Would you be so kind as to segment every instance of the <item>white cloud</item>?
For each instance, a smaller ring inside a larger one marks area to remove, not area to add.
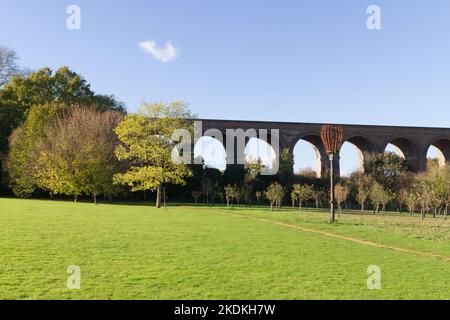
[[[149,54],[155,59],[165,63],[169,62],[177,57],[177,49],[172,45],[170,41],[165,44],[165,48],[161,48],[153,41],[147,41],[139,43],[139,45],[143,50]]]

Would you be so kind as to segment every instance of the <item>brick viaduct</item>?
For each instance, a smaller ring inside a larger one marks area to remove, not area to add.
[[[434,146],[442,152],[443,157],[440,161],[450,162],[450,128],[405,127],[399,126],[344,125],[340,125],[344,128],[345,141],[352,143],[359,149],[361,157],[361,169],[363,170],[371,154],[375,153],[384,152],[388,144],[395,145],[403,154],[405,159],[419,172],[426,170],[427,154],[430,146]],[[292,156],[297,141],[303,140],[312,144],[316,151],[318,162],[318,176],[327,173],[328,163],[326,154],[320,138],[320,129],[325,124],[311,123],[277,122],[263,121],[246,121],[224,120],[201,119],[202,127],[201,135],[210,129],[217,129],[225,136],[226,129],[255,129],[258,133],[258,129],[266,129],[269,133],[267,142],[271,144],[270,129],[279,129],[279,150],[288,149]],[[337,172],[339,172],[339,156],[335,162]],[[223,147],[227,148],[225,140]],[[236,142],[234,146],[236,152]]]

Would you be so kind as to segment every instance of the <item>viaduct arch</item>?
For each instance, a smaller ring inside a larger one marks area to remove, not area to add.
[[[363,171],[371,154],[384,152],[388,144],[392,144],[401,150],[405,158],[413,167],[415,171],[422,172],[426,170],[428,149],[432,146],[436,147],[442,154],[442,163],[450,163],[450,128],[411,127],[397,126],[346,125],[341,125],[344,129],[344,139],[357,147],[361,154],[361,167]],[[259,133],[261,129],[268,131],[267,143],[271,143],[270,131],[277,129],[279,133],[279,150],[288,149],[291,155],[297,142],[302,139],[313,145],[318,156],[319,177],[328,171],[328,158],[320,138],[320,131],[324,124],[316,123],[277,122],[263,121],[222,120],[206,119],[198,119],[201,123],[201,135],[209,135],[208,132],[223,133],[223,143],[226,150],[230,150],[225,137],[226,131],[241,129],[252,133],[252,136],[245,139],[246,144],[251,137],[259,138]],[[242,163],[242,156],[246,145],[239,145],[234,141],[234,163]],[[338,156],[335,161],[336,174],[340,172],[339,164],[340,160]]]

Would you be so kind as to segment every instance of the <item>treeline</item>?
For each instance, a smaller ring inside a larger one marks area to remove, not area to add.
[[[423,220],[427,214],[433,216],[444,215],[446,220],[450,203],[450,165],[441,167],[436,159],[428,159],[428,171],[418,174],[412,172],[407,162],[395,154],[387,152],[373,155],[367,166],[365,174],[355,172],[349,177],[343,177],[335,188],[336,200],[339,212],[346,209],[372,210],[374,214],[388,210],[413,214],[419,211]],[[260,204],[263,199],[273,208],[279,208],[284,204],[289,204],[293,207],[311,207],[320,208],[329,207],[329,201],[330,188],[326,180],[309,178],[314,181],[300,183],[296,182],[286,183],[289,179],[272,182],[262,188],[258,186],[252,197],[248,197],[247,192],[253,188],[247,185],[251,180],[246,177],[241,185],[237,184],[224,186],[224,195],[227,206],[237,203],[244,203],[251,206],[253,200]],[[291,181],[299,180],[303,177],[291,177]],[[201,193],[195,193],[198,198]]]

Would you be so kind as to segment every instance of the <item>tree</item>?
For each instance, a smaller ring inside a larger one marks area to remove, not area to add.
[[[41,188],[56,194],[72,195],[76,201],[79,196],[84,194],[93,196],[94,203],[96,203],[98,194],[112,195],[115,190],[113,183],[113,175],[120,170],[120,163],[115,159],[114,151],[118,144],[118,140],[113,131],[123,116],[121,113],[113,111],[103,112],[98,112],[91,109],[77,107],[73,109],[66,115],[58,117],[53,124],[44,133],[37,143],[32,153],[36,163],[32,171],[35,183]]]
[[[427,172],[423,177],[428,185],[431,193],[430,196],[430,204],[433,210],[433,217],[435,218],[438,212],[442,210],[447,210],[448,206],[449,190],[449,184],[448,167],[441,168],[438,163],[433,164],[435,165],[430,165]]]
[[[16,75],[6,84],[0,88],[0,142],[0,163],[8,148],[8,140],[13,130],[22,124],[21,129],[14,133],[10,140],[14,145],[15,150],[10,151],[15,155],[7,157],[13,161],[17,157],[22,164],[14,164],[16,168],[26,168],[35,161],[27,155],[44,128],[48,127],[54,116],[62,110],[67,110],[73,107],[91,108],[97,111],[118,111],[124,114],[125,110],[124,104],[115,100],[113,96],[96,95],[90,88],[89,84],[79,75],[65,67],[53,72],[47,68],[25,75]],[[21,196],[31,194],[35,189],[34,184],[30,178],[27,170],[15,171],[12,178],[13,191]],[[54,112],[55,106],[60,110]],[[17,152],[22,153],[18,157]]]
[[[382,211],[385,212],[386,210],[386,205],[395,198],[393,193],[389,190],[383,189],[384,192],[381,195],[381,199]]]
[[[357,190],[356,198],[361,207],[361,211],[364,211],[366,202],[369,197],[371,187],[374,182],[372,177],[358,174],[354,177]]]
[[[316,205],[316,209],[322,208],[323,204],[323,203],[326,199],[327,195],[327,193],[324,189],[319,187],[318,189],[317,187],[314,193],[314,198]]]
[[[294,161],[293,156],[289,151],[289,149],[285,148],[280,150],[279,161],[279,169],[277,174],[276,177],[278,181],[283,183],[289,186],[291,185],[293,178],[293,171]]]
[[[392,152],[386,152],[382,153],[377,153],[372,156],[366,169],[366,174],[371,176],[386,189],[396,192],[401,188],[399,185],[399,181],[402,175],[412,169],[408,162],[396,154]]]
[[[93,108],[97,111],[114,111],[125,112],[124,104],[116,101],[113,96],[98,95],[92,90],[86,80],[80,75],[72,71],[67,67],[62,67],[54,72],[48,68],[44,68],[25,76],[14,76],[11,81],[0,90],[0,101],[7,103],[19,104],[24,114],[31,106],[57,102],[67,106],[76,106]]]
[[[299,210],[303,209],[302,208],[302,202],[305,201],[309,200],[313,198],[315,193],[313,186],[309,185],[298,184],[294,184],[293,187],[293,192],[297,195],[297,199],[299,204]]]
[[[173,101],[169,103],[162,103],[144,104],[141,108],[140,113],[126,116],[117,127],[115,131],[121,143],[116,149],[116,155],[119,160],[129,162],[130,166],[125,173],[120,173],[115,176],[115,182],[129,186],[132,191],[156,190],[157,194],[156,207],[161,208],[161,196],[162,186],[166,184],[185,184],[185,179],[191,175],[191,171],[185,164],[172,161],[172,154],[175,147],[181,141],[171,140],[174,130],[183,128],[192,130],[192,115],[185,103],[181,101]]]
[[[402,203],[405,204],[409,211],[411,216],[413,214],[418,202],[418,197],[414,189],[415,188],[411,186],[410,188],[407,188],[400,190],[399,194],[399,198]]]
[[[5,162],[5,168],[8,174],[10,187],[16,196],[23,197],[28,197],[36,190],[37,186],[36,182],[34,178],[35,174],[36,154],[34,151],[36,147],[36,142],[42,138],[45,131],[50,125],[56,116],[63,113],[65,108],[62,104],[56,103],[49,103],[47,104],[34,106],[29,109],[27,118],[23,125],[13,131],[9,140],[10,149]]]
[[[271,184],[270,185],[265,192],[265,197],[269,200],[272,211],[274,205],[278,208],[280,208],[285,192],[284,188],[277,182],[275,182]]]
[[[11,80],[14,76],[23,74],[17,62],[19,60],[16,52],[15,51],[3,46],[0,46],[0,87],[4,86],[7,83]]]
[[[374,208],[374,213],[378,213],[385,196],[385,192],[386,192],[381,184],[375,181],[374,181],[370,189],[369,196],[369,197]]]
[[[227,205],[227,207],[231,205],[232,203],[235,198],[238,202],[239,194],[239,187],[238,189],[237,185],[226,185],[224,189],[225,193],[225,197]]]
[[[298,200],[298,195],[295,190],[292,190],[290,195],[292,204],[292,208],[294,208]]]
[[[421,219],[424,220],[426,214],[430,209],[431,205],[432,191],[430,186],[424,174],[421,174],[417,176],[416,182],[414,186],[417,196],[417,201],[420,207],[421,215]]]
[[[336,199],[338,206],[339,211],[340,215],[342,211],[342,203],[346,201],[348,198],[350,194],[350,189],[346,186],[340,183],[338,184],[337,184],[335,188]]]
[[[251,195],[252,195],[255,183],[260,173],[264,166],[260,158],[256,160],[250,159],[245,162],[245,174],[243,186],[244,198],[247,205],[251,205]]]

